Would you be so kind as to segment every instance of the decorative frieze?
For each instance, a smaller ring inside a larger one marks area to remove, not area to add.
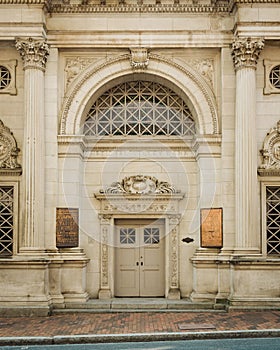
[[[44,72],[46,67],[47,57],[49,54],[49,47],[45,39],[35,39],[30,37],[28,38],[16,38],[16,48],[19,52],[23,60],[24,65],[24,69],[30,68],[39,69]]]
[[[3,122],[0,119],[0,175],[11,175],[9,174],[19,175],[21,172],[21,166],[18,162],[17,158],[18,158],[19,149],[18,149],[16,140],[13,135],[9,128],[5,126]]]
[[[259,57],[260,53],[264,46],[264,40],[261,38],[251,38],[245,37],[247,38],[236,38],[232,44],[231,48],[232,52],[234,66],[236,70],[245,67],[253,68],[256,69],[257,62]]]
[[[276,127],[272,128],[267,134],[264,140],[263,148],[260,152],[262,156],[262,163],[258,170],[259,175],[266,176],[274,176],[272,175],[280,176],[280,120],[279,120]]]
[[[130,64],[131,62],[131,67],[136,70],[141,69],[146,69],[148,66],[149,61],[149,57],[148,50],[145,48],[131,48],[130,51],[131,55]]]

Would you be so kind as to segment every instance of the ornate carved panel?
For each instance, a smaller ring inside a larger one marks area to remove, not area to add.
[[[21,166],[17,161],[19,150],[17,146],[17,143],[12,133],[9,128],[5,126],[3,122],[0,119],[0,175],[21,175]]]
[[[271,129],[264,139],[263,148],[260,152],[262,156],[262,163],[258,170],[259,175],[264,176],[280,176],[280,121],[278,121],[277,126]]]

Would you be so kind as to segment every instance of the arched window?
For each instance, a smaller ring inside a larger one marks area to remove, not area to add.
[[[155,136],[159,135],[174,136],[191,136],[195,134],[195,124],[190,110],[182,98],[177,95],[174,91],[158,83],[147,81],[132,81],[120,84],[112,88],[99,97],[90,108],[84,124],[84,134],[88,136],[119,136],[126,135],[137,136],[148,135]]]

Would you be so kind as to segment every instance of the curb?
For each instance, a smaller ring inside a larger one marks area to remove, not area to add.
[[[270,329],[266,330],[249,330],[227,331],[205,332],[190,332],[186,333],[176,332],[146,333],[124,334],[93,335],[75,335],[63,336],[41,337],[0,337],[0,346],[31,345],[46,345],[69,344],[111,343],[120,342],[145,342],[160,341],[183,340],[195,340],[218,339],[253,338],[280,337],[280,329]]]

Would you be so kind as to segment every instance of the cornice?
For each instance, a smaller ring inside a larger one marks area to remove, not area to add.
[[[244,5],[261,4],[280,4],[280,0],[230,0],[229,5],[229,10],[230,12],[233,11],[234,8],[239,5]]]
[[[90,5],[66,4],[52,4],[51,7],[50,12],[55,13],[70,14],[83,13],[138,13],[136,12],[145,13],[211,13],[229,13],[228,4],[222,4],[208,5],[192,4],[188,5],[172,4],[168,4],[164,5],[160,4],[141,4],[143,5],[135,4],[100,5],[88,4]]]
[[[0,5],[37,5],[41,6],[47,10],[48,11],[52,10],[51,9],[51,1],[53,0],[0,0]]]

